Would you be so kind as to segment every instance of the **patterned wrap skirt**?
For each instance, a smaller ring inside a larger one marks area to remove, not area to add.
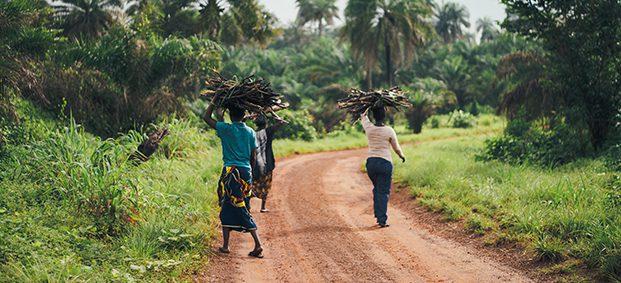
[[[251,185],[252,181],[252,177],[250,168],[240,167],[232,167],[228,166],[223,168],[218,187],[218,191],[219,203],[221,207],[220,216],[222,227],[230,228],[236,231],[245,232],[256,230],[257,226],[250,212],[250,198],[252,194]]]
[[[252,191],[254,196],[260,199],[266,200],[272,185],[272,172],[269,172],[268,174],[262,175],[257,178],[253,180],[253,187]]]

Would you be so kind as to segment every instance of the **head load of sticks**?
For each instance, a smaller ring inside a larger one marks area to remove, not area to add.
[[[221,108],[226,108],[235,107],[247,111],[250,115],[255,117],[260,116],[266,116],[271,113],[277,119],[281,118],[274,112],[287,108],[288,104],[282,101],[282,95],[278,94],[271,88],[270,83],[264,80],[250,76],[245,78],[240,81],[228,80],[221,76],[211,78],[206,81],[206,89],[201,95],[209,97],[219,96],[214,102],[216,107]]]
[[[338,102],[339,108],[345,110],[353,116],[351,117],[355,120],[359,119],[361,115],[367,111],[368,109],[380,107],[387,108],[393,108],[397,110],[413,106],[404,95],[403,91],[397,87],[386,90],[376,90],[367,92],[354,88],[350,90],[350,93],[347,98],[341,99]]]

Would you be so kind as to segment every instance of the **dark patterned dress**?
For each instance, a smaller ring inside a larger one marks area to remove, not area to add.
[[[218,190],[219,204],[221,205],[220,218],[222,227],[230,228],[236,231],[245,232],[258,229],[250,211],[249,200],[252,194],[251,187],[252,178],[250,168],[228,166],[223,168],[220,180],[218,184]]]
[[[272,185],[272,172],[267,173],[267,174],[260,176],[257,178],[253,180],[253,195],[258,198],[261,199],[266,200]]]
[[[256,164],[253,173],[253,195],[259,199],[266,200],[272,185],[272,173],[275,167],[275,159],[273,154],[272,143],[276,127],[273,126],[256,132],[257,152]]]

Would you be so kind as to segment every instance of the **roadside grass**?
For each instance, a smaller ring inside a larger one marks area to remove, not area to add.
[[[477,162],[474,157],[482,148],[485,138],[481,136],[470,137],[408,146],[405,150],[409,163],[395,165],[395,175],[398,180],[411,188],[411,193],[421,205],[444,215],[447,220],[463,220],[465,230],[485,236],[489,245],[501,245],[514,242],[522,243],[538,260],[558,263],[561,267],[565,263],[579,261],[587,268],[596,271],[612,281],[619,280],[621,273],[621,208],[610,201],[605,186],[611,175],[601,160],[582,160],[553,170],[529,165],[513,166],[498,162]]]
[[[158,124],[157,127],[166,127],[173,133],[164,140],[158,152],[148,162],[137,166],[127,159],[143,137],[142,133],[132,132],[116,139],[102,140],[83,131],[77,124],[29,119],[25,126],[29,133],[22,143],[7,146],[0,162],[0,282],[114,282],[143,281],[149,282],[170,281],[200,267],[207,258],[205,245],[216,229],[217,207],[215,197],[215,185],[220,169],[220,152],[215,135],[197,128],[192,119],[181,121],[173,117]]]

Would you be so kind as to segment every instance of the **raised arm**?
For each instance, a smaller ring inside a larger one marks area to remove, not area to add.
[[[402,162],[405,162],[406,160],[399,143],[397,137],[397,136],[394,130],[392,130],[392,135],[390,138],[390,142],[393,149],[397,155],[401,158]]]
[[[287,123],[287,122],[281,119],[280,120],[276,120],[276,121],[270,128],[272,132],[276,131],[277,130],[285,124]]]
[[[369,118],[368,119],[368,114],[369,110],[367,109],[361,116],[361,123],[363,127],[364,130],[366,131],[369,127],[373,126],[373,125]]]
[[[216,129],[217,120],[216,122],[216,120],[212,118],[212,116],[215,106],[215,102],[219,96],[217,93],[212,99],[211,103],[210,103],[205,112],[203,116],[203,119],[211,128]]]

